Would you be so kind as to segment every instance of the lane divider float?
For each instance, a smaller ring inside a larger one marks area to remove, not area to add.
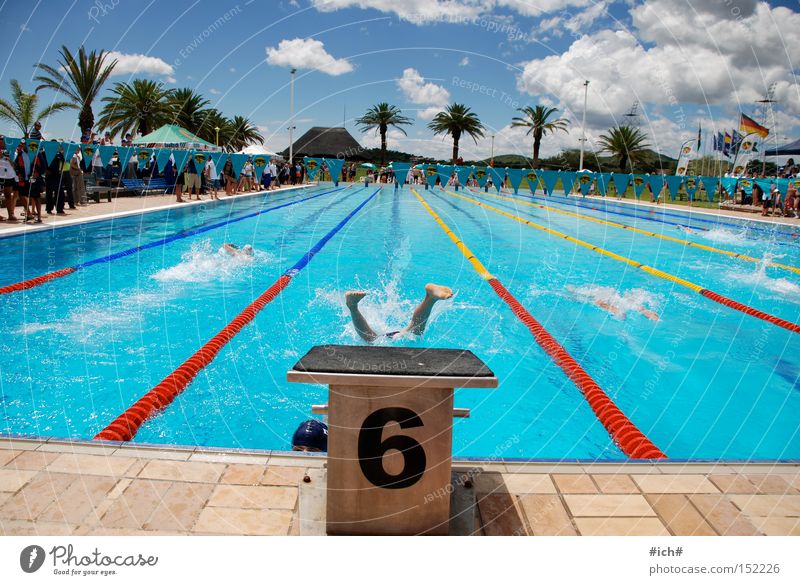
[[[420,202],[483,279],[487,281],[497,295],[506,303],[532,334],[535,340],[580,390],[590,406],[613,440],[628,457],[639,459],[664,459],[668,457],[646,437],[626,416],[592,378],[569,353],[527,310],[481,262],[467,246],[452,231],[413,187],[412,191]]]
[[[280,209],[291,206],[320,197],[324,195],[351,188],[345,187],[321,193],[241,216],[199,228],[193,229],[166,237],[143,245],[131,248],[42,275],[34,278],[0,287],[0,295],[7,294],[29,289],[59,278],[67,276],[87,267],[110,262],[149,249],[165,245],[178,240],[187,238]]]
[[[180,393],[184,391],[201,370],[210,364],[224,346],[248,324],[252,321],[261,310],[275,298],[327,243],[336,234],[370,201],[382,190],[379,188],[353,210],[310,249],[302,258],[286,271],[264,292],[182,364],[132,405],[93,438],[97,440],[131,441],[146,420],[169,405]]]
[[[590,250],[622,262],[658,277],[678,284],[723,305],[796,333],[800,333],[800,325],[764,312],[724,296],[691,282],[660,270],[611,252],[600,247],[549,228],[473,199],[450,191],[442,190],[451,195],[463,199],[484,208],[549,234],[566,240]]]
[[[538,203],[533,203],[515,198],[487,193],[483,193],[486,195],[503,200],[511,201],[515,203],[546,210],[600,224],[631,231],[637,233],[692,247],[738,259],[757,263],[761,263],[763,259],[750,256],[690,241],[645,230],[624,224],[592,217],[559,209]],[[767,262],[765,265],[788,270],[800,275],[800,268],[775,262]]]

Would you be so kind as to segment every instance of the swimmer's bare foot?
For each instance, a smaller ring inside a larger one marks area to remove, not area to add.
[[[346,305],[351,308],[357,306],[358,304],[368,293],[364,291],[356,291],[352,290],[345,293],[345,297]]]
[[[653,321],[658,321],[660,320],[657,314],[654,312],[650,310],[642,308],[643,309],[639,309],[639,312],[643,315],[649,319]]]
[[[425,286],[426,294],[431,297],[437,300],[443,300],[451,298],[453,294],[452,290],[448,287],[431,283],[430,283]]]

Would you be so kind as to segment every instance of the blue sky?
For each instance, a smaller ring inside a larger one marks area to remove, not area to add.
[[[656,148],[672,156],[682,141],[697,133],[698,123],[706,130],[734,127],[740,110],[753,116],[756,102],[773,82],[778,106],[767,126],[776,126],[780,143],[798,136],[799,95],[796,77],[800,52],[795,40],[800,23],[797,2],[767,3],[750,0],[623,0],[311,0],[227,3],[215,1],[134,2],[45,0],[23,3],[0,1],[0,96],[8,98],[8,80],[17,78],[26,90],[33,90],[33,65],[40,60],[54,65],[60,45],[115,51],[119,64],[109,84],[147,76],[170,87],[192,87],[228,115],[244,114],[261,128],[267,148],[278,151],[288,145],[289,68],[298,67],[295,98],[297,135],[312,126],[341,125],[345,116],[346,127],[365,145],[377,145],[377,136],[360,134],[352,120],[380,100],[395,104],[416,121],[406,136],[391,131],[389,147],[433,156],[448,156],[451,141],[431,136],[425,125],[444,104],[460,101],[472,107],[487,127],[487,137],[476,145],[470,139],[462,142],[465,158],[489,155],[493,133],[496,153],[530,153],[530,141],[520,129],[509,127],[518,107],[540,103],[555,106],[572,122],[569,132],[544,139],[543,155],[579,145],[584,79],[590,80],[586,128],[590,144],[613,124],[622,123],[633,102],[640,101],[641,123]],[[46,121],[45,136],[62,138],[77,137],[76,111],[56,115]],[[57,99],[52,92],[42,91],[42,104]],[[12,128],[0,122],[0,131],[13,135]]]

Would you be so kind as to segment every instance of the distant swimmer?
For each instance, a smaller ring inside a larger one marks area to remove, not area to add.
[[[384,337],[392,339],[402,337],[409,333],[419,336],[423,334],[434,304],[438,301],[448,299],[453,296],[452,290],[448,287],[429,283],[425,286],[426,296],[416,308],[413,313],[410,324],[402,330],[385,333],[381,336],[374,331],[359,310],[358,303],[368,294],[363,291],[349,291],[345,293],[346,305],[350,311],[353,323],[357,332],[366,342],[371,343],[380,337]]]
[[[694,233],[694,230],[687,226],[679,225],[676,228],[685,233],[690,234]]]
[[[254,251],[253,247],[249,244],[247,244],[241,248],[235,244],[229,243],[224,243],[220,249],[223,250],[230,255],[234,257],[241,256],[254,256]]]
[[[626,311],[621,308],[603,300],[596,300],[595,305],[607,311],[616,317],[622,319],[626,317]],[[636,310],[649,319],[653,321],[659,321],[660,319],[656,313],[643,307],[638,307]]]

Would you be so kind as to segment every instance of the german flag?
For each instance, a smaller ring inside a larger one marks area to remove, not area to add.
[[[753,133],[758,134],[761,138],[765,138],[769,135],[769,130],[755,121],[751,118],[742,113],[740,120],[740,131],[745,134],[749,134]]]

